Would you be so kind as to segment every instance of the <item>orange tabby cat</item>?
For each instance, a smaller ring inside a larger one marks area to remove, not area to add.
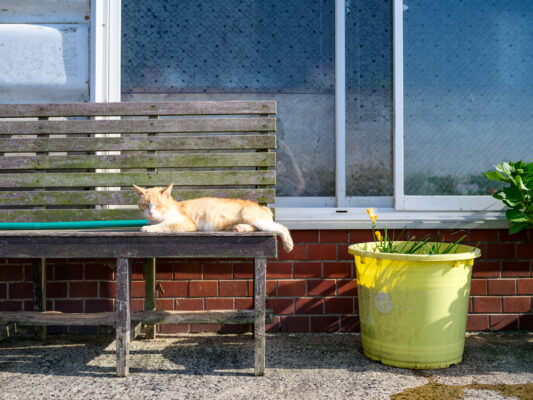
[[[269,209],[249,200],[213,198],[206,197],[178,202],[172,198],[171,193],[173,183],[165,188],[158,187],[146,189],[133,185],[140,197],[138,204],[139,208],[153,224],[141,227],[141,232],[181,232],[204,231],[223,231],[232,230],[238,232],[249,232],[257,230],[276,233],[281,237],[285,250],[290,252],[293,248],[293,241],[287,228],[273,221],[273,216]]]

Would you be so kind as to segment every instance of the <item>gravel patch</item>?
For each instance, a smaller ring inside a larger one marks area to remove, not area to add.
[[[456,385],[481,384],[522,384],[533,383],[533,332],[522,332],[520,333],[487,333],[467,334],[463,362],[450,368],[428,371],[434,378],[436,382]]]
[[[460,400],[514,400],[519,399],[516,397],[505,397],[493,391],[487,390],[480,390],[466,389],[463,396]]]
[[[96,337],[50,336],[45,342],[18,338],[10,338],[0,343],[0,399],[145,399],[151,397],[161,400],[176,399],[389,399],[392,394],[427,384],[429,379],[452,385],[479,383],[533,382],[533,369],[531,361],[533,357],[533,334],[501,335],[470,335],[467,339],[464,363],[444,370],[416,371],[385,366],[367,359],[362,353],[359,334],[277,334],[267,336],[266,377],[253,377],[253,341],[250,335],[199,335],[160,337],[154,340],[137,340],[132,343],[130,357],[130,376],[122,378],[115,377],[115,343],[112,338]],[[499,399],[503,397],[492,391],[466,389],[464,399]]]

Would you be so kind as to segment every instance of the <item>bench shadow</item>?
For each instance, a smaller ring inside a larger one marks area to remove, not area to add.
[[[218,335],[214,336],[181,336],[165,337],[164,347],[156,342],[137,340],[132,344],[130,354],[130,373],[232,376],[253,376],[254,360],[254,342],[251,335]],[[42,341],[11,338],[0,342],[0,373],[14,373],[65,376],[83,376],[115,378],[115,346],[113,337],[66,337],[58,336]],[[389,371],[396,374],[413,375],[411,370],[390,367],[367,359],[363,354],[359,335],[347,334],[278,334],[267,337],[266,364],[267,371],[277,369],[318,369],[341,369],[354,372],[371,371]],[[431,375],[446,375],[453,376],[486,374],[501,371],[509,371],[510,365],[514,373],[531,373],[530,361],[533,357],[532,335],[517,335],[511,341],[508,335],[488,334],[467,337],[464,360],[461,364],[444,369],[431,371]]]
[[[179,336],[165,336],[166,346],[162,347],[155,342],[138,339],[130,346],[130,374],[142,373],[227,376],[254,376],[254,340],[250,334],[239,335]],[[115,359],[114,338],[107,336],[98,336],[92,337],[50,336],[45,341],[16,338],[10,338],[0,342],[0,373],[14,373],[65,376],[115,377]],[[266,369],[347,369],[355,372],[372,369],[385,369],[390,368],[373,362],[365,358],[360,347],[360,339],[358,335],[285,335],[267,336]]]

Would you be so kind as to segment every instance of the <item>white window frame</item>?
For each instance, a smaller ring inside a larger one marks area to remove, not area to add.
[[[90,67],[90,102],[119,102],[121,98],[121,0],[91,0],[90,55],[91,60]]]
[[[120,102],[121,98],[121,0],[91,0],[91,8],[90,47],[91,51],[90,76],[90,102]],[[96,173],[119,173],[121,169],[96,169]],[[99,151],[96,155],[118,155],[121,151]],[[119,187],[97,187],[96,190],[101,191],[121,190]],[[121,134],[96,134],[95,137],[119,137]],[[120,117],[96,117],[96,119],[120,119]],[[102,206],[106,208],[123,208],[120,206]]]
[[[406,8],[402,0],[393,0],[393,67],[394,124],[393,129],[394,151],[394,191],[395,209],[399,211],[405,210],[428,211],[496,211],[504,209],[501,202],[489,196],[416,196],[404,194],[404,93],[404,66],[403,49],[404,45],[403,24],[403,15]]]

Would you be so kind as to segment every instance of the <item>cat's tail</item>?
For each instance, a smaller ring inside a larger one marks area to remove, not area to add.
[[[280,236],[283,244],[284,249],[288,252],[292,251],[294,246],[292,238],[288,229],[284,226],[271,220],[259,219],[253,222],[252,225],[256,228],[261,231],[271,232],[275,233]]]

